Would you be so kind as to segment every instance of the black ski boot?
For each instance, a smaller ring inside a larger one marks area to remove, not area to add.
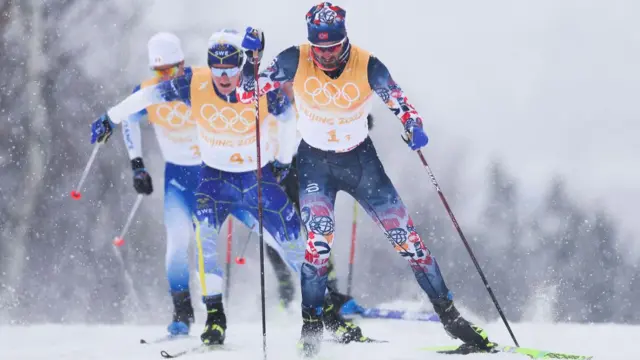
[[[174,307],[172,322],[167,328],[168,332],[173,336],[182,335],[189,335],[190,327],[194,320],[194,311],[191,303],[191,299],[189,291],[183,291],[181,292],[176,292],[171,294]]]
[[[288,267],[277,251],[270,246],[266,246],[266,253],[274,269],[278,283],[278,289],[281,308],[287,309],[293,300],[295,292],[295,287],[292,281],[292,278]]]
[[[462,348],[468,347],[470,352],[477,351],[491,351],[491,348],[495,346],[495,343],[490,342],[488,338],[488,334],[480,327],[464,319],[456,308],[452,301],[448,300],[439,304],[434,304],[434,309],[438,315],[447,333],[453,338],[461,340],[464,344]]]
[[[322,315],[313,314],[313,310],[306,310],[303,308],[302,312],[303,322],[300,341],[298,343],[298,349],[302,357],[307,358],[311,358],[318,354],[323,336],[323,328]]]
[[[340,311],[345,304],[350,302],[354,302],[354,301],[353,297],[349,296],[350,295],[343,294],[333,289],[328,287],[329,296],[331,300],[331,302],[340,314]]]
[[[361,329],[356,325],[346,320],[339,312],[339,308],[335,306],[329,293],[325,298],[323,322],[326,328],[339,343],[347,344],[353,341],[360,342],[366,342],[370,339],[362,335]]]
[[[206,303],[207,313],[207,318],[204,331],[201,336],[202,342],[206,345],[210,345],[223,344],[226,336],[226,320],[221,297],[217,302]]]
[[[290,275],[288,275],[289,280],[279,280],[278,290],[280,299],[280,304],[283,309],[288,309],[290,305],[294,298],[295,288],[292,283]]]

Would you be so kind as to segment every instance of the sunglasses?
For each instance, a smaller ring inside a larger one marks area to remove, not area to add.
[[[211,67],[211,72],[214,77],[221,77],[226,74],[228,77],[232,77],[236,75],[241,71],[241,67],[223,68],[219,68]]]
[[[172,67],[164,69],[159,70],[157,69],[152,69],[156,77],[174,77],[178,74],[179,70],[179,64]]]
[[[340,41],[336,43],[324,45],[311,44],[312,51],[318,55],[322,54],[326,52],[335,53],[341,50],[343,45],[346,41],[346,37]]]

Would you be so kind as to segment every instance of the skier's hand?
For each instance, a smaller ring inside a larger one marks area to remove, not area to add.
[[[273,171],[274,174],[278,183],[280,183],[288,174],[291,168],[291,164],[283,164],[276,160],[275,159],[272,163]]]
[[[406,136],[405,141],[412,150],[417,150],[427,145],[428,141],[428,137],[424,131],[421,123],[413,119],[409,119],[405,124],[405,130]]]
[[[249,27],[247,27],[245,36],[242,42],[242,47],[248,50],[253,51],[263,51],[265,43],[264,40],[264,33],[260,29]]]
[[[264,33],[262,30],[249,27],[245,36],[243,40],[242,46],[246,48],[245,53],[248,62],[251,64],[254,62],[252,45],[249,47],[245,47],[245,42],[245,41],[249,41],[253,42],[254,40],[247,40],[248,37],[256,37],[254,39],[259,42],[258,55],[258,62],[260,62],[262,58],[264,52],[265,46],[265,38]]]
[[[151,177],[145,168],[142,158],[139,157],[131,160],[132,168],[134,174],[133,179],[134,188],[138,194],[150,195],[153,191],[152,181]]]
[[[105,113],[98,119],[93,122],[91,128],[91,144],[94,144],[96,141],[100,143],[106,143],[108,139],[112,134],[115,124],[111,120],[107,113]]]

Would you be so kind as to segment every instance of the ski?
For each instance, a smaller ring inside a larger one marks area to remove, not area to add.
[[[367,308],[359,315],[365,318],[395,319],[402,320],[427,321],[439,322],[439,316],[434,312],[414,312],[399,310],[390,310],[374,308]]]
[[[439,322],[439,316],[434,312],[416,312],[400,310],[394,310],[375,308],[363,308],[361,307],[351,311],[342,308],[341,315],[349,318],[358,317],[373,319],[392,319],[401,320],[420,321]]]
[[[453,354],[464,355],[474,353],[509,353],[523,355],[527,356],[532,359],[559,359],[582,360],[589,360],[594,358],[591,356],[576,355],[552,352],[543,350],[510,346],[497,345],[488,350],[480,349],[463,345],[457,346],[426,347],[419,349],[425,351],[431,351],[443,354]]]
[[[141,339],[140,340],[140,344],[145,344],[149,345],[162,343],[172,341],[180,340],[185,339],[190,339],[194,337],[190,335],[164,335],[166,336],[159,337],[151,340]]]
[[[160,353],[162,357],[168,359],[181,357],[187,355],[207,353],[212,351],[216,351],[223,350],[228,351],[232,349],[223,344],[221,345],[210,345],[200,344],[200,345],[178,352],[172,354],[164,350],[163,349]]]
[[[386,340],[374,339],[366,337],[362,339],[357,341],[355,340],[348,343],[340,342],[342,341],[332,338],[324,339],[325,342],[327,342],[345,345],[353,343],[388,343],[390,342]]]
[[[374,339],[366,337],[366,338],[359,341],[355,341],[355,342],[360,343],[388,343],[390,342],[386,340]]]

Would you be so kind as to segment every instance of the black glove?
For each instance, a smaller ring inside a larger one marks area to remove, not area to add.
[[[276,178],[276,181],[279,183],[286,177],[289,172],[291,168],[291,164],[283,164],[276,160],[275,160],[271,163],[272,165],[272,171]]]
[[[133,179],[134,187],[137,193],[140,194],[150,195],[153,191],[152,180],[148,172],[146,170],[142,158],[139,157],[131,160],[132,169],[134,173]]]
[[[367,115],[368,126],[368,130],[371,130],[373,128],[374,120],[373,116],[370,114]]]

